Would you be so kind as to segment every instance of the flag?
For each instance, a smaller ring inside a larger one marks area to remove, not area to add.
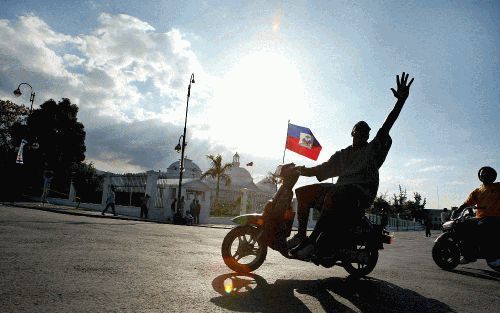
[[[246,166],[253,166],[253,161],[248,163],[247,162]]]
[[[24,147],[28,142],[24,139],[23,138],[19,147],[18,153],[16,159],[16,163],[19,164],[23,164],[23,149]]]
[[[317,159],[322,148],[319,142],[318,142],[309,128],[299,126],[289,123],[288,126],[286,145],[286,149],[290,150],[313,160],[317,160]]]

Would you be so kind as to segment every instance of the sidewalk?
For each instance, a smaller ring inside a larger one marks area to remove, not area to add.
[[[149,222],[163,224],[174,224],[170,221],[162,221],[155,219],[142,219],[140,218],[117,214],[116,216],[113,216],[112,213],[106,213],[103,216],[100,211],[93,210],[84,208],[76,208],[72,206],[61,205],[46,203],[43,204],[38,202],[0,202],[1,205],[8,206],[20,207],[24,208],[44,211],[70,215],[91,217],[98,218],[102,218],[123,220],[132,221]],[[229,229],[233,228],[236,224],[231,225],[219,224],[200,224],[198,225],[193,225],[191,226],[203,227],[218,228],[225,229]]]

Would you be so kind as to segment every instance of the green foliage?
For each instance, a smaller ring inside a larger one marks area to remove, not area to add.
[[[209,169],[201,175],[201,179],[208,177],[215,179],[217,183],[216,186],[216,193],[215,200],[213,206],[213,211],[218,210],[219,204],[219,198],[220,180],[224,181],[227,186],[231,183],[231,178],[227,173],[233,164],[229,163],[222,164],[222,157],[219,153],[218,155],[205,155],[210,161],[211,164]]]
[[[50,168],[54,173],[54,179],[51,185],[51,189],[66,195],[69,191],[69,184],[72,173],[85,160],[85,133],[83,124],[77,121],[78,107],[69,100],[64,98],[60,101],[48,100],[30,114],[27,109],[8,101],[0,101],[1,112],[0,117],[0,157],[3,171],[15,179],[15,190],[30,194],[39,196],[41,192],[43,171]],[[24,165],[15,165],[17,149],[22,138],[29,142],[23,152]],[[38,149],[33,149],[32,143],[38,143]]]
[[[21,194],[23,169],[22,166],[16,163],[17,150],[23,138],[27,138],[28,129],[26,125],[26,121],[29,111],[26,107],[19,105],[9,101],[0,100],[0,171],[4,177],[9,179],[0,190],[0,199],[5,200],[13,200]],[[25,146],[24,151],[30,150],[30,146]]]
[[[416,218],[414,219],[420,220],[425,217],[425,213],[426,199],[421,197],[423,196],[420,193],[416,192],[413,193],[413,199],[408,200],[406,188],[405,190],[399,184],[399,191],[397,194],[393,194],[392,198],[388,200],[387,194],[381,194],[376,197],[371,208],[371,212],[379,214],[382,212],[385,212],[394,215],[399,214],[400,218],[411,219]]]
[[[76,191],[77,196],[80,198],[81,202],[91,202],[96,203],[100,202],[100,193],[102,196],[102,188],[103,176],[97,174],[97,172],[92,162],[88,163],[82,162],[83,163],[76,164],[73,168],[73,180]]]

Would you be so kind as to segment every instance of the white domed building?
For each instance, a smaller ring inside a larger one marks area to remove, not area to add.
[[[199,166],[190,159],[186,158],[184,158],[184,165],[183,163],[184,168],[183,179],[186,178],[198,179],[202,176],[202,172]],[[180,160],[173,162],[167,169],[167,171],[165,175],[164,174],[165,178],[179,178],[180,168]]]
[[[267,183],[262,181],[256,185],[253,180],[252,176],[248,170],[240,166],[240,157],[237,151],[233,157],[232,166],[227,173],[231,179],[230,185],[226,185],[224,181],[221,181],[219,185],[219,203],[233,205],[234,209],[234,214],[239,214],[243,211],[250,212],[257,212],[262,210],[264,205],[273,195],[276,191],[276,184],[274,188]],[[203,180],[212,190],[212,203],[215,199],[217,180],[210,177],[208,177]],[[247,202],[244,207],[241,203],[242,199]]]
[[[226,205],[232,209],[232,214],[237,215],[243,212],[257,212],[262,210],[265,203],[273,196],[276,191],[276,185],[269,182],[264,179],[256,185],[249,171],[240,166],[240,157],[237,152],[233,157],[232,163],[232,167],[228,169],[227,173],[231,179],[230,185],[226,185],[223,180],[220,181],[219,188],[219,203]],[[201,179],[203,172],[197,164],[191,159],[185,158],[181,193],[185,198],[186,206],[186,210],[189,210],[189,205],[195,197],[202,203],[202,212],[204,211],[207,215],[201,219],[208,218],[208,212],[215,200],[217,182],[215,178],[208,177]],[[158,177],[159,201],[165,207],[169,206],[173,199],[177,198],[180,167],[180,159],[170,164],[166,172],[161,172]],[[246,205],[242,205],[242,198]]]

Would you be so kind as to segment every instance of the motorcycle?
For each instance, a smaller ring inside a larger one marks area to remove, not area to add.
[[[470,240],[472,240],[461,225],[467,220],[473,218],[475,214],[474,208],[470,207],[454,211],[451,217],[450,221],[445,222],[442,226],[443,232],[435,241],[432,251],[432,256],[435,263],[441,268],[445,270],[451,270],[458,266],[464,254],[465,247],[471,244]],[[483,244],[478,246],[473,253],[472,259],[486,259],[487,265],[495,271],[500,272],[500,250],[498,245]]]
[[[288,250],[286,239],[290,236],[295,215],[291,207],[293,196],[292,189],[300,176],[295,168],[295,163],[278,166],[274,175],[280,178],[282,184],[271,200],[266,204],[262,213],[256,213],[240,215],[232,219],[238,225],[230,230],[223,240],[221,251],[224,262],[232,270],[239,273],[248,273],[256,270],[265,262],[268,247],[281,253],[284,257],[293,259]],[[329,268],[335,265],[341,266],[352,276],[360,277],[369,274],[376,266],[379,255],[379,250],[383,249],[383,243],[391,244],[392,238],[382,225],[373,224],[363,215],[357,224],[347,229],[347,236],[343,236],[343,247],[332,248],[328,243],[332,241],[328,234],[321,233],[315,244],[315,252],[310,258],[297,260],[309,262]]]

